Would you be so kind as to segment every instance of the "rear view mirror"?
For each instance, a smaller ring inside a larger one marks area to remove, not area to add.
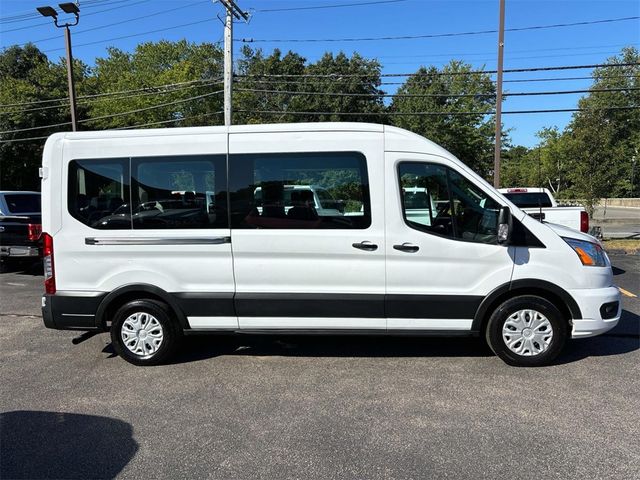
[[[502,206],[499,212],[498,221],[498,231],[497,238],[498,244],[508,244],[511,236],[512,228],[512,216],[510,210],[508,206]]]

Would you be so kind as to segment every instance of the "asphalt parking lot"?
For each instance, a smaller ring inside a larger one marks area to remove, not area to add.
[[[134,367],[115,357],[105,333],[76,346],[70,344],[75,333],[44,329],[40,315],[41,271],[36,268],[0,273],[0,478],[351,478],[456,478],[559,478],[638,478],[640,467],[640,399],[640,299],[624,296],[624,315],[618,327],[603,336],[572,342],[554,366],[536,369],[517,369],[504,364],[475,339],[389,338],[377,337],[188,337],[173,364],[149,368]],[[637,255],[612,255],[616,283],[632,294],[640,294],[640,262]]]

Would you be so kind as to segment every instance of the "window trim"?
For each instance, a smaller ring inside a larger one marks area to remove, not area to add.
[[[421,229],[410,223],[407,218],[402,189],[400,169],[402,165],[407,164],[432,165],[438,166],[445,169],[450,208],[453,213],[454,209],[453,199],[451,194],[450,177],[449,170],[454,170],[463,178],[475,186],[498,204],[503,205],[492,196],[487,194],[487,192],[461,172],[445,164],[432,161],[410,160],[402,160],[396,163],[396,171],[397,179],[396,184],[398,188],[402,217],[402,219],[406,226],[414,230],[428,235],[432,235],[440,238],[479,245],[485,245],[502,246],[497,243],[497,237],[495,243],[482,242],[444,235],[434,232]],[[452,227],[454,235],[457,233],[455,222],[452,221]]]

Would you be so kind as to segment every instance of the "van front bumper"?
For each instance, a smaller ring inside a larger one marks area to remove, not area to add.
[[[619,289],[614,286],[598,289],[583,289],[569,290],[570,295],[575,299],[582,313],[582,319],[573,319],[573,323],[572,338],[583,338],[596,336],[605,332],[616,326],[620,319],[622,311],[621,295]]]

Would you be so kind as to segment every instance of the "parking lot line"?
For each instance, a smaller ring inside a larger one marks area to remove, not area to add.
[[[620,291],[622,294],[632,298],[637,298],[637,295],[634,294],[620,287],[618,287]]]

